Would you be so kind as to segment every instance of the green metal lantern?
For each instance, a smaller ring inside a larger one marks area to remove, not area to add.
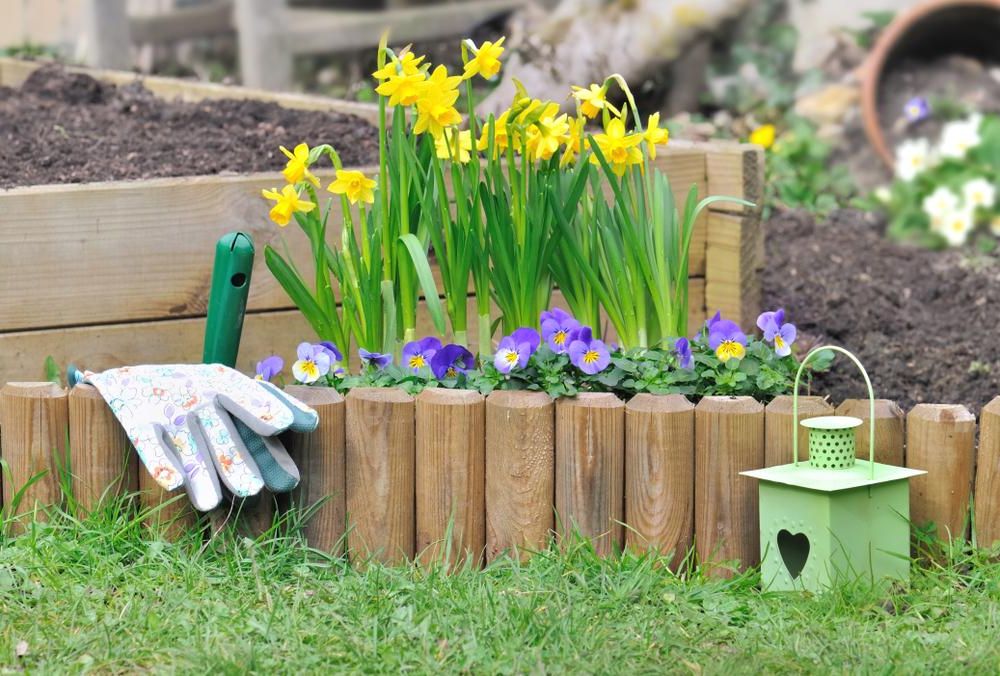
[[[874,584],[909,579],[909,479],[926,472],[874,462],[874,394],[868,374],[854,355],[839,347],[827,346],[813,349],[802,362],[796,376],[793,395],[793,463],[741,473],[759,480],[762,582],[765,589],[819,591],[844,582],[863,580]],[[812,357],[826,348],[846,355],[859,367],[867,386],[869,398],[869,460],[857,460],[855,437],[862,420],[846,416],[823,416],[801,422],[809,431],[809,461],[800,463],[798,455],[798,391],[803,369]]]

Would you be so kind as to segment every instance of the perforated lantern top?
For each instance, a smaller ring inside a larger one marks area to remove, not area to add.
[[[855,466],[856,452],[855,429],[863,423],[861,419],[848,416],[824,416],[804,420],[800,424],[809,430],[809,464],[813,467],[825,469],[844,469]]]

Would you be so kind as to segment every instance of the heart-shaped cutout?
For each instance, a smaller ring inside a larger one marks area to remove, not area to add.
[[[785,566],[793,580],[799,577],[807,562],[810,550],[810,543],[808,537],[803,533],[792,533],[787,530],[783,529],[778,532],[777,539],[778,549]]]

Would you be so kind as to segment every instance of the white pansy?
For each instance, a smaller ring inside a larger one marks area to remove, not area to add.
[[[926,139],[905,140],[897,147],[895,167],[897,177],[904,181],[910,182],[930,165],[930,144]]]
[[[939,146],[939,153],[944,157],[962,159],[973,148],[979,145],[981,141],[979,130],[982,116],[974,115],[965,120],[952,122],[945,125],[943,129]]]
[[[942,227],[937,231],[943,236],[950,246],[959,246],[965,243],[969,234],[974,229],[974,217],[973,210],[969,208],[961,208],[949,214],[944,218]]]
[[[931,219],[933,223],[958,210],[960,203],[960,199],[958,195],[948,188],[941,186],[924,199],[922,205],[924,211]]]
[[[974,207],[979,207],[990,208],[995,204],[996,191],[995,187],[991,182],[984,178],[978,178],[968,181],[962,188],[963,196],[966,203]]]

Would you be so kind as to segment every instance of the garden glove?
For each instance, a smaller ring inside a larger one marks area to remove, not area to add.
[[[300,477],[294,463],[276,436],[286,430],[305,432],[314,430],[319,422],[315,411],[267,382],[252,379],[226,366],[215,364],[199,365],[146,365],[113,369],[99,373],[86,373],[84,378],[98,390],[122,425],[151,476],[167,491],[185,487],[195,508],[207,512],[222,501],[220,482],[236,497],[256,495],[264,486],[274,492],[288,492],[297,485]]]

